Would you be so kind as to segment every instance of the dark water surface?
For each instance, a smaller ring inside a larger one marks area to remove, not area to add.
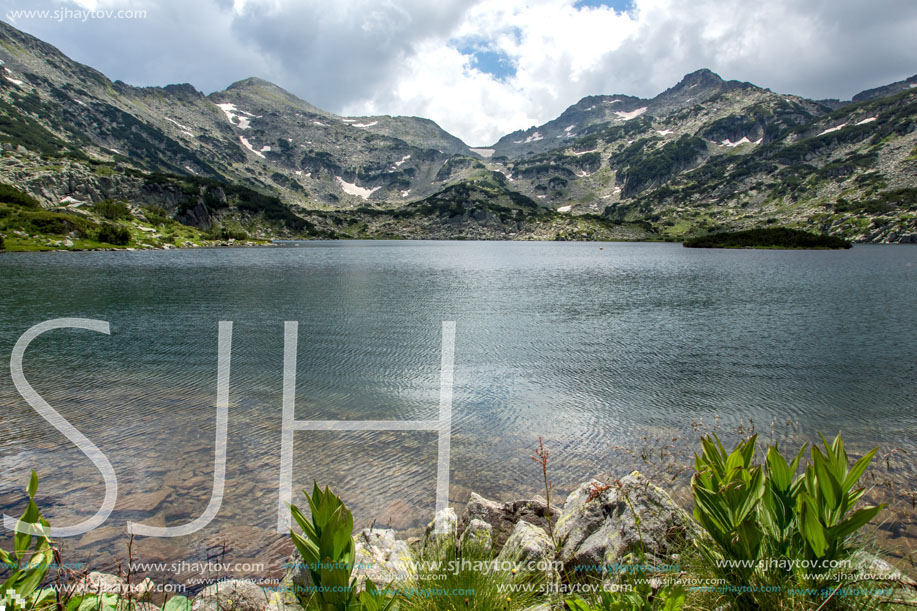
[[[201,561],[226,541],[228,559],[274,561],[289,550],[282,538],[272,534],[277,517],[284,321],[300,321],[296,419],[435,419],[438,411],[441,322],[456,321],[451,500],[461,505],[472,489],[501,499],[538,492],[540,473],[529,457],[540,435],[551,450],[551,475],[561,492],[599,472],[615,471],[613,446],[639,446],[644,435],[677,436],[701,421],[734,427],[750,419],[762,425],[790,420],[805,435],[843,430],[853,445],[913,448],[917,423],[917,247],[856,246],[852,251],[734,251],[686,249],[668,243],[316,242],[294,247],[103,253],[11,253],[0,256],[0,510],[18,512],[30,468],[41,476],[40,502],[53,524],[70,524],[93,514],[102,502],[102,477],[85,456],[30,408],[15,390],[6,364],[18,337],[35,323],[64,316],[110,321],[111,336],[79,330],[55,330],[36,339],[25,356],[25,374],[38,393],[105,452],[119,477],[119,505],[104,526],[66,544],[74,558],[110,564],[125,548],[127,519],[158,525],[180,525],[201,514],[210,496],[213,465],[218,321],[234,321],[226,496],[217,519],[197,534],[174,539],[138,539],[134,550],[143,561]],[[436,434],[431,432],[298,432],[295,437],[294,490],[316,481],[332,484],[353,508],[359,522],[415,528],[431,518],[435,496]]]

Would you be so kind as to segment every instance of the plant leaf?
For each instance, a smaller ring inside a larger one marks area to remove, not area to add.
[[[842,485],[845,492],[849,491],[854,486],[865,471],[879,448],[875,448],[862,457],[851,467],[844,480]]]
[[[31,473],[30,481],[27,488],[28,495],[30,499],[34,498],[37,492],[38,486],[38,477],[34,469]]]
[[[883,505],[866,507],[855,512],[848,518],[839,524],[829,530],[830,535],[834,540],[842,541],[865,525],[877,515],[887,505]]]

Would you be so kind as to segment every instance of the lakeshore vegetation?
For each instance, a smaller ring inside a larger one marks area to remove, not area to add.
[[[646,552],[649,534],[640,530],[646,508],[632,501],[620,483],[596,484],[595,498],[616,484],[623,493],[624,513],[632,512],[638,544],[623,560],[631,569],[598,576],[555,561],[551,570],[511,570],[495,560],[509,558],[486,539],[440,535],[431,529],[411,554],[432,570],[423,574],[410,574],[403,582],[377,583],[360,574],[353,516],[342,500],[327,487],[305,492],[309,514],[292,505],[291,512],[300,532],[289,533],[308,572],[308,587],[298,589],[291,604],[307,611],[413,611],[473,609],[483,611],[534,609],[580,611],[674,611],[695,609],[800,611],[804,610],[905,609],[913,606],[915,583],[902,575],[877,576],[875,565],[861,559],[866,550],[875,548],[865,529],[884,510],[884,505],[864,506],[860,501],[866,491],[859,483],[877,452],[875,448],[854,461],[848,457],[841,434],[785,457],[776,445],[769,445],[758,459],[757,435],[748,436],[728,451],[714,434],[703,436],[692,479],[694,530],[667,558],[652,557]],[[27,488],[28,505],[18,524],[31,530],[16,535],[13,552],[0,551],[6,578],[0,584],[0,598],[7,599],[7,609],[45,611],[152,611],[159,608],[148,602],[139,602],[129,587],[123,595],[94,593],[61,587],[62,577],[48,568],[61,563],[60,547],[49,535],[49,524],[41,515],[36,501],[38,479],[34,472]],[[162,611],[186,611],[199,607],[183,595],[162,600]],[[556,540],[548,519],[550,549],[545,558],[559,559],[565,542]],[[679,566],[678,573],[658,572],[654,565]],[[719,584],[715,587],[685,586],[700,582]],[[547,470],[547,455],[541,445],[542,467]],[[71,572],[63,580],[81,578]],[[435,590],[436,595],[413,595]]]

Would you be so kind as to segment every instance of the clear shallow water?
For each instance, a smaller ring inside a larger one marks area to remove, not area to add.
[[[0,356],[5,364],[19,336],[32,325],[56,317],[87,317],[111,322],[111,337],[84,331],[54,331],[35,340],[26,356],[25,374],[37,391],[107,454],[119,478],[119,504],[106,525],[67,545],[76,555],[109,564],[125,550],[125,520],[177,526],[199,515],[209,499],[212,473],[218,321],[234,321],[227,489],[221,513],[205,530],[185,538],[137,540],[139,560],[198,561],[226,540],[231,558],[276,561],[289,549],[281,537],[271,535],[276,519],[280,439],[284,320],[300,321],[296,419],[435,419],[439,400],[440,327],[443,320],[457,321],[451,500],[463,504],[472,489],[501,499],[539,491],[539,472],[529,458],[540,434],[552,452],[552,477],[561,492],[599,472],[616,472],[614,446],[637,447],[644,435],[679,435],[700,420],[731,428],[750,418],[759,424],[796,420],[803,435],[843,430],[853,444],[913,448],[917,422],[914,407],[917,382],[917,248],[862,246],[843,252],[694,250],[670,244],[427,242],[320,242],[280,248],[94,253],[13,253],[0,256]],[[298,432],[295,439],[294,490],[316,481],[332,484],[355,509],[358,521],[411,529],[431,518],[435,495],[436,435],[428,432]],[[54,523],[71,523],[94,513],[102,498],[102,479],[89,461],[18,397],[5,365],[0,375],[0,509],[15,513],[30,468],[40,471],[42,505]]]

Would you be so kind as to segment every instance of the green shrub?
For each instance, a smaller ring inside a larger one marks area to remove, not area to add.
[[[37,492],[38,482],[37,474],[33,471],[27,489],[29,500],[26,510],[17,523],[17,533],[14,537],[14,551],[10,553],[0,549],[0,566],[10,571],[10,575],[0,585],[0,601],[6,597],[7,592],[14,592],[26,600],[29,609],[41,608],[49,605],[54,600],[54,593],[52,589],[41,590],[40,588],[54,559],[54,555],[50,539],[50,527],[47,521],[42,517],[34,499]]]
[[[696,505],[693,515],[712,538],[716,546],[702,547],[701,552],[708,556],[712,564],[720,560],[756,563],[759,558],[764,534],[757,512],[766,488],[764,472],[760,466],[752,464],[755,451],[756,436],[742,441],[732,453],[728,454],[715,436],[702,438],[702,454],[695,459],[696,472],[692,478],[691,485]],[[729,580],[747,582],[755,567],[739,564],[730,567]]]
[[[2,235],[0,235],[0,250],[4,250],[5,248],[5,243],[4,239]]]
[[[0,183],[0,202],[19,205],[28,208],[40,208],[40,203],[32,196],[8,184]]]
[[[152,205],[143,207],[143,213],[146,218],[151,224],[158,225],[163,224],[170,220],[166,210],[158,206]]]
[[[694,516],[710,537],[695,541],[699,554],[710,571],[731,586],[748,588],[736,597],[734,606],[739,609],[772,608],[775,594],[766,592],[766,586],[813,588],[807,604],[817,601],[817,588],[843,584],[847,578],[830,574],[860,548],[853,541],[854,535],[881,511],[884,505],[853,509],[866,490],[854,488],[878,449],[872,450],[850,466],[840,433],[830,445],[822,436],[823,450],[813,446],[810,460],[802,473],[798,472],[806,446],[802,447],[791,461],[787,461],[775,446],[769,447],[763,466],[754,464],[756,435],[742,441],[729,454],[715,436],[702,438],[702,454],[695,458],[696,472],[690,481],[695,503]]]
[[[52,547],[49,523],[42,517],[35,501],[38,485],[38,475],[33,471],[27,488],[28,504],[24,513],[17,523],[17,533],[14,537],[14,551],[10,553],[0,549],[0,575],[5,571],[9,573],[8,577],[0,583],[0,606],[5,602],[9,610],[48,611],[79,611],[135,611],[141,608],[130,592],[125,597],[115,593],[88,593],[78,594],[65,587],[59,590],[55,586],[41,587],[48,578],[49,569],[60,564],[60,549]],[[184,596],[174,596],[164,604],[163,611],[190,611],[190,604]],[[24,605],[11,599],[13,593],[24,599]]]
[[[20,228],[25,231],[32,234],[69,235],[73,233],[84,237],[95,231],[96,224],[90,220],[73,213],[57,212],[42,210],[21,210],[18,217]]]
[[[208,232],[205,236],[207,239],[214,240],[227,240],[231,239],[239,241],[246,240],[249,238],[249,234],[240,228],[215,227]]]
[[[130,231],[126,228],[118,225],[106,224],[101,226],[96,237],[98,242],[121,246],[125,246],[130,242],[131,236]]]
[[[853,490],[879,448],[871,450],[851,466],[844,448],[840,432],[831,444],[822,436],[824,452],[814,445],[811,452],[812,462],[807,468],[796,498],[797,524],[798,530],[805,542],[805,554],[808,559],[824,562],[847,558],[856,548],[849,544],[850,537],[875,517],[886,505],[872,506],[852,511],[865,492],[864,487]]]
[[[128,220],[133,218],[127,203],[120,200],[107,199],[94,203],[92,207],[93,212],[109,220]]]
[[[396,608],[396,599],[379,593],[371,581],[367,580],[364,590],[357,595],[356,578],[350,578],[354,565],[355,547],[352,535],[353,529],[353,516],[338,496],[332,493],[327,486],[323,492],[315,483],[311,496],[304,492],[311,511],[311,519],[307,519],[295,504],[290,507],[292,516],[302,530],[303,536],[291,530],[290,535],[304,563],[308,566],[313,587],[309,595],[301,594],[299,598],[305,608],[325,611],[384,611]]]

